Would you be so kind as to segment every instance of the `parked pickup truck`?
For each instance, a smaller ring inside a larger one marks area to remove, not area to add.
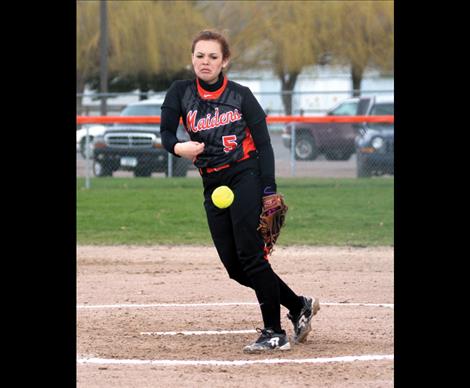
[[[132,171],[135,177],[150,177],[153,172],[163,172],[169,176],[168,162],[169,154],[162,146],[159,124],[124,124],[120,123],[107,127],[103,133],[96,136],[93,140],[93,172],[95,176],[100,177],[111,176],[116,170]],[[149,99],[130,104],[121,112],[120,116],[161,116],[162,99]],[[191,164],[190,160],[173,156],[172,171],[172,176],[186,176]],[[181,124],[176,132],[179,140],[189,140],[189,135]]]
[[[296,160],[314,160],[322,153],[327,160],[348,160],[356,150],[355,143],[355,139],[362,125],[358,123],[300,123],[292,122],[287,124],[283,131],[282,138],[284,146],[291,148],[291,137],[292,131],[295,127],[295,156]],[[327,111],[326,116],[344,116],[369,115],[376,103],[383,100],[385,101],[390,99],[393,106],[393,97],[384,98],[372,96],[364,96],[345,99]]]
[[[359,134],[356,138],[356,155],[357,177],[365,177],[378,176],[388,174],[394,175],[394,123],[367,123],[359,128]],[[375,103],[370,113],[372,115],[394,115],[394,101],[388,102],[381,101]]]

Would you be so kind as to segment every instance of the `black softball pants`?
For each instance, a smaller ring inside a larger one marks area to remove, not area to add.
[[[204,203],[209,227],[213,241],[219,256],[230,277],[241,284],[254,289],[259,303],[265,328],[271,328],[277,331],[281,331],[280,316],[280,304],[288,308],[291,313],[296,314],[302,308],[301,299],[274,272],[269,262],[264,256],[264,243],[260,234],[257,229],[262,206],[262,192],[257,159],[250,159],[237,163],[229,168],[208,174],[203,176],[204,195],[205,199]],[[220,185],[225,185],[231,188],[234,193],[234,200],[231,206],[225,209],[219,209],[212,203],[211,194]]]

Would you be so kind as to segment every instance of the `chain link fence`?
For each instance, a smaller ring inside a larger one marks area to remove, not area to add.
[[[276,176],[283,177],[368,178],[376,176],[392,176],[394,172],[394,123],[376,123],[334,122],[311,123],[298,121],[284,124],[268,124],[275,157]],[[77,132],[77,176],[86,178],[86,184],[89,188],[91,179],[105,177],[199,177],[199,172],[189,160],[171,155],[162,147],[158,124],[129,124],[117,123],[115,124],[91,124],[81,125]],[[373,116],[394,115],[393,92],[387,96],[371,95],[344,99],[330,109],[321,113],[322,116],[345,116],[366,115]],[[159,96],[127,105],[119,114],[133,116],[159,116],[163,96]],[[182,125],[178,128],[177,137],[181,140],[188,140],[189,136]]]

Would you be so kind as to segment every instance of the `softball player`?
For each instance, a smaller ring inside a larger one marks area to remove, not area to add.
[[[249,354],[272,350],[289,350],[291,346],[285,331],[281,328],[280,311],[281,304],[289,310],[288,317],[294,325],[294,342],[303,342],[311,329],[311,319],[320,308],[318,299],[296,295],[273,270],[264,252],[264,243],[257,228],[262,207],[262,197],[276,192],[273,151],[266,122],[266,115],[254,96],[248,88],[227,79],[223,72],[229,63],[230,51],[226,39],[219,33],[212,31],[202,31],[194,39],[192,45],[192,62],[196,79],[175,81],[168,90],[162,107],[161,124],[162,142],[167,151],[178,157],[190,158],[199,170],[203,182],[206,214],[211,235],[219,256],[230,277],[239,283],[254,290],[260,306],[264,329],[256,329],[261,334],[257,340],[243,349]],[[233,203],[229,208],[219,209],[212,203],[211,196],[214,189],[222,185],[230,186],[235,195]],[[179,142],[176,137],[176,131],[181,117],[191,140],[186,142]]]

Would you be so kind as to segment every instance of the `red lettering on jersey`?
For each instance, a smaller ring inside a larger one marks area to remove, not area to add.
[[[236,149],[237,145],[238,145],[236,141],[237,140],[236,135],[225,135],[227,136],[223,136],[222,139],[224,146],[224,152],[227,153],[235,149]]]
[[[215,112],[213,116],[209,113],[205,118],[202,118],[196,123],[197,110],[188,112],[186,120],[188,129],[193,132],[203,131],[219,127],[219,126],[234,122],[241,120],[242,116],[237,109],[219,115],[219,109],[215,107]]]
[[[220,115],[220,123],[223,125],[227,124],[227,115],[224,113]]]
[[[197,110],[193,112],[193,111],[188,112],[187,117],[187,121],[186,119],[188,129],[193,131],[194,133],[195,123],[195,122],[197,114]]]

